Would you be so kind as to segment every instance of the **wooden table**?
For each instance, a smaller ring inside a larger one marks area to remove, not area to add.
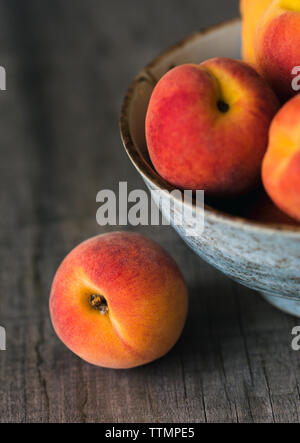
[[[118,113],[125,90],[138,70],[162,49],[189,33],[238,14],[238,1],[130,0],[71,0],[0,1],[0,64],[7,70],[7,91],[0,93],[1,130],[0,135],[1,162],[0,185],[0,246],[1,265],[0,324],[7,330],[7,350],[0,353],[0,422],[299,422],[300,413],[299,390],[300,353],[291,350],[291,330],[300,321],[276,311],[253,292],[234,283],[200,260],[169,227],[137,228],[160,243],[174,256],[184,274],[190,290],[190,313],[184,333],[177,346],[163,359],[147,366],[127,371],[117,371],[98,368],[86,364],[66,349],[53,332],[48,314],[48,295],[54,272],[67,252],[85,238],[112,229],[99,227],[96,222],[96,194],[101,189],[117,190],[119,181],[128,181],[130,190],[145,187],[127,158],[119,138]]]

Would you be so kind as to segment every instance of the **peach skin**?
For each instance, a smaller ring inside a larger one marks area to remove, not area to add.
[[[255,65],[255,36],[257,27],[260,19],[267,8],[271,4],[273,0],[240,0],[240,7],[242,18],[242,55],[244,60],[249,63]]]
[[[261,163],[267,147],[269,125],[279,106],[277,98],[266,82],[246,63],[225,58],[214,58],[198,65],[190,64],[179,66],[170,71],[158,82],[151,97],[146,118],[146,136],[149,153],[155,169],[163,178],[176,187],[188,190],[205,190],[208,196],[219,197],[228,197],[240,195],[256,187],[260,182]]]
[[[138,234],[119,232],[97,236],[86,241],[77,247],[64,259],[54,278],[50,298],[50,312],[53,325],[58,336],[66,346],[85,361],[98,366],[113,368],[130,368],[148,363],[166,354],[178,340],[185,322],[187,311],[187,290],[182,276],[175,262],[158,244]]]
[[[300,221],[300,128],[299,124],[300,120],[300,94],[288,101],[275,117],[270,130],[270,140],[268,149],[263,162],[262,174],[264,186],[267,192],[276,205],[289,216]]]
[[[274,0],[261,19],[257,29],[255,47],[257,69],[269,83],[277,94],[283,101],[295,95],[298,91],[293,88],[292,83],[295,78],[294,69],[300,65],[300,0]]]

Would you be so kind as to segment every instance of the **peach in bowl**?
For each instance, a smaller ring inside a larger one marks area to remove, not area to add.
[[[239,59],[241,50],[241,24],[239,20],[234,20],[192,35],[166,51],[143,69],[138,75],[130,87],[123,104],[121,115],[121,136],[128,155],[150,191],[155,191],[160,195],[162,212],[170,222],[184,241],[203,259],[237,282],[261,293],[269,302],[285,312],[300,317],[300,226],[274,206],[263,190],[261,186],[244,197],[236,197],[232,199],[218,199],[211,193],[205,201],[205,226],[202,234],[193,236],[190,233],[194,222],[192,218],[194,202],[188,201],[182,202],[176,193],[171,197],[173,210],[168,212],[169,193],[177,187],[159,176],[150,159],[146,141],[145,124],[148,107],[152,93],[159,80],[171,69],[182,64],[198,64],[215,57]],[[184,222],[180,227],[175,221],[186,208]]]

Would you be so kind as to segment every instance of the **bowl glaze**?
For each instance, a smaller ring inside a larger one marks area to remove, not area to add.
[[[292,315],[300,317],[300,226],[296,224],[283,224],[276,222],[263,223],[232,215],[205,204],[205,230],[199,238],[186,235],[193,223],[185,214],[185,225],[179,227],[174,224],[175,218],[182,209],[180,201],[173,197],[173,209],[170,221],[183,240],[203,259],[234,280],[261,293],[271,304]],[[149,189],[159,192],[162,202],[162,211],[165,217],[169,218],[164,206],[168,197],[166,191],[170,192],[173,188],[156,173],[149,159],[145,138],[145,117],[151,93],[156,83],[168,70],[177,65],[185,63],[198,63],[209,58],[218,56],[240,58],[240,20],[233,20],[192,35],[166,51],[143,69],[132,84],[124,100],[121,115],[121,135],[124,146],[131,160]]]

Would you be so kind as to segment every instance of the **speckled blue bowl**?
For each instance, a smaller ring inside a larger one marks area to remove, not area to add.
[[[194,223],[185,216],[185,225],[181,227],[175,226],[174,219],[182,209],[180,201],[173,198],[174,211],[171,216],[171,223],[183,239],[199,256],[236,281],[261,293],[269,302],[285,312],[300,317],[300,226],[269,223],[257,223],[244,218],[236,217],[217,210],[209,206],[205,205],[205,229],[200,237],[187,236],[187,229]],[[149,189],[158,191],[163,202],[167,197],[166,191],[173,190],[154,170],[148,157],[144,131],[145,117],[150,96],[155,84],[171,67],[185,63],[199,63],[206,59],[217,56],[240,58],[240,21],[234,20],[195,34],[169,49],[147,66],[137,77],[131,86],[124,101],[121,116],[121,135],[127,153]]]

